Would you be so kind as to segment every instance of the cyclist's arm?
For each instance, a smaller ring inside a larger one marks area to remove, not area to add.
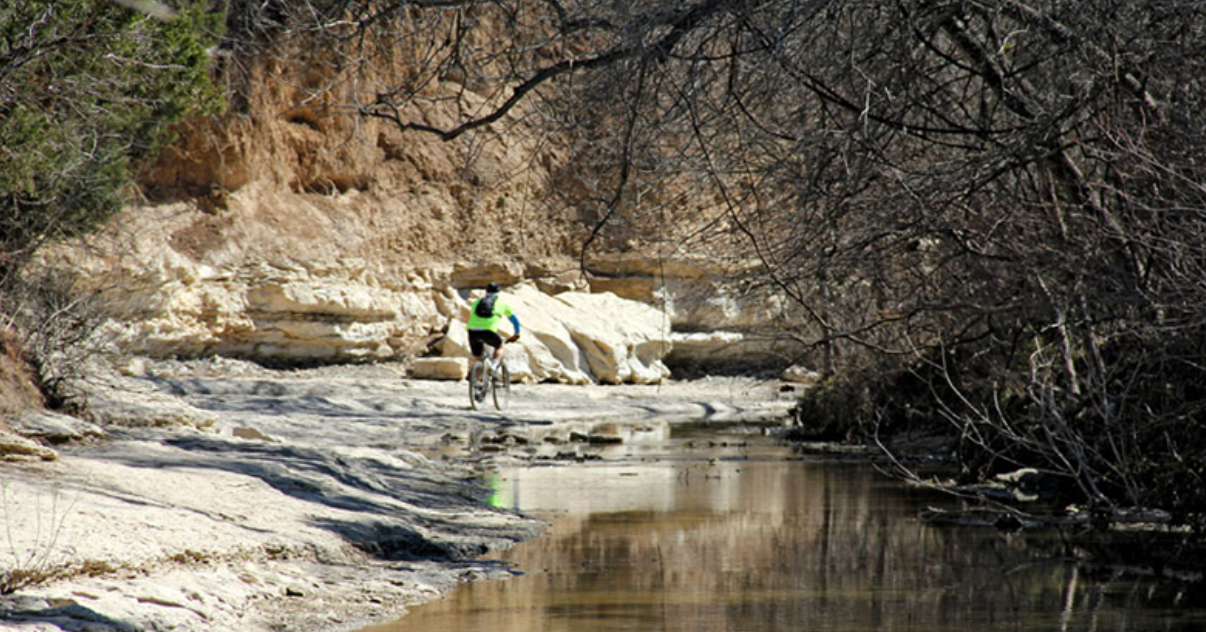
[[[513,326],[514,334],[517,336],[520,332],[520,322],[517,316],[512,314],[508,316],[508,318]]]

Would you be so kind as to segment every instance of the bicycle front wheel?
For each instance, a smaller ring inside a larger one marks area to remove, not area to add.
[[[470,404],[472,409],[476,410],[485,402],[486,396],[486,391],[489,386],[486,368],[484,363],[479,361],[473,363],[470,369],[468,379]]]
[[[492,391],[494,404],[497,410],[502,410],[506,409],[509,403],[510,389],[510,381],[509,370],[505,362],[500,364],[492,374]]]

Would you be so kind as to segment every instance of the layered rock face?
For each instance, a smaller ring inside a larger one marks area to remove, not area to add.
[[[315,237],[314,225],[333,223],[330,212],[316,206],[297,229],[269,228],[245,215],[234,215],[222,245],[199,253],[180,238],[206,215],[186,203],[129,209],[124,220],[85,247],[56,249],[44,261],[57,268],[74,270],[80,285],[99,294],[108,317],[103,334],[124,352],[159,357],[231,356],[278,364],[307,364],[356,361],[409,361],[432,354],[463,360],[433,371],[422,362],[415,365],[419,377],[461,378],[468,353],[465,329],[470,301],[489,280],[508,285],[507,298],[521,315],[525,335],[509,356],[518,379],[572,383],[651,383],[670,375],[662,361],[671,348],[668,315],[646,304],[607,293],[592,294],[579,276],[548,262],[526,264],[512,260],[486,263],[440,262],[406,265],[397,259],[371,261],[346,253],[352,238],[337,245]]]
[[[74,271],[83,287],[99,293],[109,318],[103,332],[121,351],[154,357],[230,356],[274,364],[307,364],[356,361],[411,361],[419,378],[461,379],[466,373],[468,354],[465,329],[470,301],[488,281],[503,283],[523,323],[524,335],[507,357],[518,379],[571,383],[653,383],[668,377],[667,361],[693,366],[737,363],[770,351],[770,343],[731,333],[673,331],[746,327],[778,318],[771,301],[725,289],[723,271],[683,259],[671,266],[636,257],[599,257],[595,274],[583,274],[564,258],[472,262],[452,260],[412,263],[399,256],[371,256],[363,216],[340,211],[339,204],[373,203],[351,194],[324,204],[269,195],[271,202],[292,201],[286,213],[242,193],[233,197],[217,231],[202,231],[215,217],[187,203],[130,208],[114,227],[83,247],[54,249],[45,259],[49,265]],[[419,360],[438,356],[446,361]]]
[[[794,319],[791,306],[782,294],[751,288],[747,283],[758,267],[757,262],[680,254],[666,258],[626,254],[600,257],[592,261],[590,285],[593,291],[614,293],[620,297],[659,307],[673,330],[670,336],[673,349],[666,359],[668,365],[686,370],[742,369],[786,366],[802,352],[800,343],[775,335]]]
[[[504,261],[486,263],[432,262],[424,265],[359,258],[325,241],[306,238],[307,230],[269,230],[245,217],[232,217],[228,240],[198,256],[179,238],[206,215],[185,204],[129,209],[124,221],[85,248],[57,249],[46,263],[76,272],[81,285],[99,293],[109,317],[103,332],[121,351],[154,357],[230,356],[277,364],[306,364],[357,361],[413,361],[417,377],[461,379],[469,357],[465,327],[470,302],[488,281],[501,282],[524,325],[524,335],[507,356],[518,379],[572,383],[653,383],[670,376],[665,360],[678,348],[678,361],[707,363],[749,357],[752,343],[739,334],[677,333],[672,329],[701,322],[718,327],[736,326],[749,319],[772,318],[763,301],[742,302],[718,291],[719,283],[704,270],[680,264],[679,277],[655,277],[634,273],[632,257],[610,276],[583,275],[553,260],[531,263]],[[332,221],[329,215],[316,210],[308,225]],[[453,360],[438,362],[415,360],[432,356]]]
[[[724,282],[725,276],[750,264],[719,264],[712,259],[592,253],[585,271],[579,269],[578,252],[590,225],[551,202],[556,170],[567,160],[564,147],[526,127],[523,106],[509,114],[505,133],[448,142],[332,111],[325,102],[351,96],[324,92],[324,102],[307,98],[324,79],[301,66],[283,67],[269,60],[253,68],[245,104],[224,118],[193,121],[181,129],[181,140],[142,173],[143,201],[129,206],[105,232],[82,244],[45,251],[45,264],[75,273],[81,288],[98,293],[108,318],[104,332],[123,351],[156,357],[222,355],[273,363],[312,363],[411,359],[434,355],[455,357],[469,291],[491,282],[520,287],[512,294],[527,329],[516,364],[530,379],[569,382],[651,382],[665,377],[672,328],[693,331],[762,326],[780,317],[778,304]],[[423,113],[430,124],[442,126],[483,97],[462,86],[449,86],[447,98]],[[681,348],[699,362],[733,343],[712,337],[713,344],[690,342]]]

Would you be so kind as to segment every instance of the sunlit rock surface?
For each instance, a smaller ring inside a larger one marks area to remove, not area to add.
[[[647,305],[608,294],[593,294],[582,292],[565,292],[551,296],[530,285],[522,285],[504,290],[504,298],[513,308],[522,325],[520,341],[507,347],[508,364],[513,379],[578,384],[593,383],[657,383],[671,374],[662,361],[671,348],[668,329],[661,313]],[[463,357],[469,354],[465,324],[469,316],[469,305],[481,292],[473,292],[466,297],[460,317],[450,323],[446,336],[436,345],[441,355],[448,357]],[[512,334],[510,322],[504,321],[502,335]]]

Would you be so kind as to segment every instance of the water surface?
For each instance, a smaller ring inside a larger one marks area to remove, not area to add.
[[[1126,576],[1090,576],[1072,564],[1056,533],[1004,533],[992,528],[933,527],[917,518],[925,506],[950,506],[951,499],[909,489],[864,464],[806,457],[757,434],[718,434],[683,428],[672,437],[609,449],[601,462],[507,468],[495,476],[493,502],[552,522],[548,534],[496,556],[523,573],[509,580],[465,583],[444,600],[418,607],[397,623],[368,629],[374,632],[430,631],[587,632],[622,630],[691,631],[1030,631],[1185,631],[1206,629],[1206,612],[1200,588]]]

